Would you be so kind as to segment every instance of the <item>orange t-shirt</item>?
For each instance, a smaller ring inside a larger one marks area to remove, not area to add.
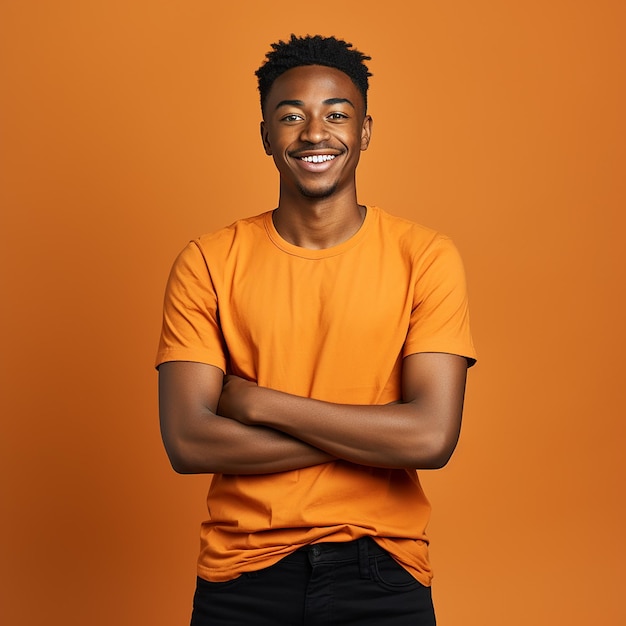
[[[409,221],[392,216],[375,207],[368,207],[364,223],[355,235],[339,245],[321,250],[302,249],[283,240],[274,227],[271,212],[252,217],[190,242],[175,261],[166,290],[163,327],[156,363],[180,360],[207,363],[272,389],[331,402],[355,404],[384,404],[401,399],[401,370],[403,357],[417,352],[444,352],[466,356],[472,365],[475,355],[470,333],[464,272],[457,250],[448,238]],[[208,497],[209,519],[202,524],[198,575],[212,581],[226,581],[246,572],[269,566],[303,545],[323,541],[348,541],[369,534],[422,583],[429,586],[431,578],[425,530],[431,510],[415,470],[374,468],[339,460],[303,469],[264,475],[213,475]]]

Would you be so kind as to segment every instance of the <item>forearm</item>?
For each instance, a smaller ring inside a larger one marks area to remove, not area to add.
[[[249,410],[250,423],[267,426],[297,438],[336,457],[356,463],[373,466],[399,468],[431,468],[440,467],[446,463],[453,450],[458,438],[458,430],[443,433],[435,415],[429,414],[426,408],[413,403],[368,406],[335,404],[291,395],[257,386],[254,401]]]
[[[266,426],[296,438],[335,457],[361,464],[380,467],[425,469],[442,467],[447,462],[455,448],[460,431],[467,367],[467,360],[460,356],[441,353],[420,353],[408,357],[403,361],[402,403],[381,405],[346,405],[312,399],[257,386],[252,382],[231,376],[226,379],[220,399],[220,413],[246,424]]]
[[[230,419],[206,411],[180,432],[174,433],[163,432],[163,437],[168,455],[174,469],[180,473],[214,473],[255,474],[272,473],[292,470],[319,464],[334,460],[331,455],[283,432],[261,425],[246,425]]]
[[[189,362],[166,362],[159,367],[159,410],[162,438],[172,466],[178,473],[228,473],[251,474],[271,473],[297,469],[330,461],[333,457],[292,436],[264,426],[246,425],[223,416],[217,409],[218,400],[222,391],[223,373],[219,368],[201,363]]]

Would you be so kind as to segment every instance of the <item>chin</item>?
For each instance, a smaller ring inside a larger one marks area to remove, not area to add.
[[[304,186],[300,185],[299,190],[302,196],[313,199],[322,199],[327,198],[331,196],[335,193],[338,185],[334,184],[330,186],[325,188],[308,188]]]

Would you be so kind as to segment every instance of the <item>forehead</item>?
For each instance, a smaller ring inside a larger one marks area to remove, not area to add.
[[[363,98],[359,90],[347,74],[335,68],[316,65],[308,65],[289,69],[278,77],[274,82],[268,94],[266,108],[271,111],[278,102],[285,100],[301,100],[305,105],[319,103],[332,98],[345,98],[351,101],[357,109],[363,111],[364,105]]]

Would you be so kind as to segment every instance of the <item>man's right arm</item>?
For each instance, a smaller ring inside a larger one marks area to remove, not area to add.
[[[217,415],[216,411],[223,384],[223,372],[217,367],[202,363],[182,361],[171,361],[159,365],[159,410],[162,438],[173,469],[180,473],[206,473],[261,474],[293,470],[332,461],[334,457],[299,440],[271,428],[245,425],[237,421]]]

